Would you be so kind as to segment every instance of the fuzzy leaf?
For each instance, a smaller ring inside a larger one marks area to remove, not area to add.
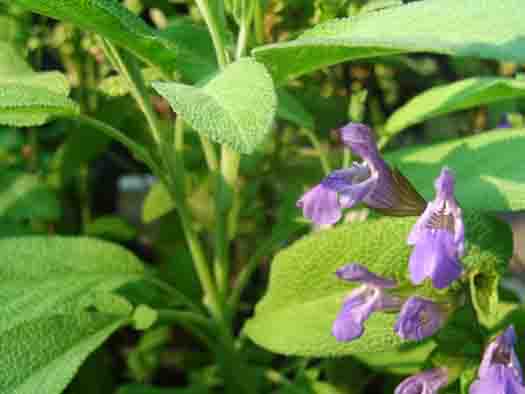
[[[471,78],[430,89],[415,97],[391,115],[385,126],[384,133],[389,136],[396,134],[400,131],[414,124],[419,123],[428,119],[449,113],[495,102],[519,98],[525,96],[525,81],[506,78],[477,77]]]
[[[511,130],[505,131],[499,130],[466,138],[424,147],[416,146],[403,149],[386,155],[387,160],[397,166],[416,188],[420,194],[428,200],[432,199],[435,191],[433,181],[439,174],[443,166],[448,166],[454,171],[456,178],[455,194],[463,209],[489,211],[516,210],[525,209],[525,173],[519,164],[523,162],[523,152],[525,152],[525,130]]]
[[[276,109],[277,101],[272,81],[264,66],[249,58],[244,58],[230,65],[221,73],[201,88],[175,83],[154,83],[154,88],[169,101],[173,109],[194,129],[216,142],[226,144],[238,152],[248,154],[253,152],[257,145],[261,143],[269,132]]]
[[[65,95],[37,85],[31,86],[25,84],[8,82],[0,84],[0,124],[19,127],[41,126],[53,118],[58,117],[70,117],[79,114],[79,107]]]
[[[131,253],[120,247],[106,242],[88,238],[46,237],[35,236],[31,237],[3,238],[0,242],[3,257],[0,266],[0,280],[2,284],[0,291],[0,333],[2,338],[6,331],[25,322],[46,316],[70,312],[78,308],[100,303],[102,299],[95,294],[110,292],[129,282],[140,280],[145,275],[142,263]]]
[[[83,313],[74,315],[56,315],[51,317],[32,320],[3,332],[0,338],[0,350],[3,356],[3,367],[0,371],[0,394],[58,394],[62,392],[74,376],[80,366],[87,356],[103,343],[112,333],[125,323],[126,318],[96,313]]]
[[[365,333],[362,338],[348,343],[338,343],[331,334],[331,326],[342,304],[344,298],[353,286],[336,278],[334,271],[348,262],[358,262],[367,266],[372,272],[397,280],[400,285],[408,283],[408,261],[411,249],[406,243],[407,236],[416,218],[384,218],[376,220],[339,226],[334,229],[322,231],[303,238],[278,254],[273,261],[269,287],[266,295],[257,306],[255,317],[248,322],[245,328],[247,335],[258,344],[272,351],[282,354],[321,357],[398,350],[402,342],[393,331],[396,314],[374,313],[365,325]],[[468,245],[467,256],[462,260],[467,271],[504,269],[512,253],[512,234],[510,228],[501,222],[494,223],[495,219],[475,214],[465,214]]]
[[[176,25],[163,33],[150,27],[141,19],[118,2],[111,0],[49,0],[45,1],[35,0],[13,0],[9,2],[21,6],[31,11],[74,24],[83,29],[97,33],[118,45],[127,49],[146,62],[159,67],[168,74],[179,71],[191,82],[195,82],[203,77],[202,72],[206,73],[213,70],[213,63],[202,67],[204,60],[200,57],[201,53],[192,51],[192,43],[178,42],[177,29],[187,29],[187,24],[181,27]]]
[[[452,55],[477,57],[521,62],[525,62],[525,48],[523,18],[521,0],[436,0],[426,0],[407,4],[356,17],[326,22],[306,32],[294,41],[269,45],[257,48],[253,52],[257,60],[266,64],[277,83],[331,65],[354,59],[358,59],[411,52],[434,52]]]

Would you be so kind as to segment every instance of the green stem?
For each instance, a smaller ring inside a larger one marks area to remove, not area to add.
[[[212,340],[209,337],[209,332],[213,332],[213,328],[208,320],[204,317],[191,312],[173,310],[169,309],[162,309],[158,310],[158,318],[161,323],[170,323],[174,322],[187,329],[207,346],[211,349],[215,349],[216,347]]]
[[[230,269],[229,252],[229,238],[234,236],[234,229],[237,216],[234,209],[234,202],[237,197],[237,183],[240,159],[240,155],[223,144],[221,155],[221,173],[217,177],[216,206],[216,218],[215,239],[216,253],[214,263],[214,271],[217,284],[220,294],[225,297],[229,286],[229,273]]]
[[[221,69],[226,67],[228,63],[228,59],[224,44],[216,21],[211,11],[207,0],[195,0],[198,7],[207,25],[210,32],[216,53],[217,60]],[[218,0],[211,0],[214,1],[220,1]]]
[[[99,131],[118,141],[128,148],[136,157],[138,159],[146,164],[153,170],[157,169],[158,167],[148,152],[141,146],[128,137],[122,132],[116,129],[110,125],[86,115],[78,115],[72,118],[80,123]]]
[[[257,44],[260,45],[264,44],[265,39],[264,32],[264,10],[262,6],[262,1],[259,0],[255,2],[254,19],[254,23],[255,37]]]
[[[219,161],[213,144],[207,137],[201,136],[200,139],[208,168],[213,174],[219,170]]]
[[[318,138],[312,130],[307,129],[303,129],[304,134],[307,136],[317,152],[320,160],[321,165],[325,174],[328,175],[331,171],[331,167],[327,156]]]
[[[128,56],[122,56],[116,47],[108,40],[102,39],[103,48],[106,55],[112,64],[119,72],[125,80],[132,95],[141,110],[144,114],[151,132],[152,138],[158,146],[161,143],[162,135],[158,122],[157,117],[153,109],[141,71],[134,59]]]
[[[201,313],[202,309],[188,297],[181,292],[176,288],[169,284],[155,277],[148,277],[147,280],[151,283],[155,285],[169,294],[173,296],[174,299],[178,300],[192,311],[196,313]]]
[[[174,156],[171,147],[167,146],[163,154],[168,172],[168,182],[165,183],[171,195],[175,202],[177,211],[181,220],[183,229],[201,285],[210,304],[210,312],[215,316],[221,316],[221,310],[217,296],[216,290],[204,251],[200,241],[192,226],[192,219],[187,206],[186,199],[185,181],[184,148],[184,123],[181,117],[177,117],[175,124]]]
[[[351,150],[350,149],[345,147],[343,150],[343,167],[341,168],[347,168],[350,166],[352,158]]]

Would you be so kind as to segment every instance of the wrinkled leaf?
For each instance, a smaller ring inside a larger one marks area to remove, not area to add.
[[[253,52],[257,60],[266,64],[277,83],[331,65],[354,59],[366,58],[410,52],[434,52],[462,56],[471,56],[520,62],[525,61],[525,49],[523,16],[520,11],[522,4],[520,0],[486,0],[481,3],[477,0],[425,0],[411,3],[352,18],[341,19],[324,23],[306,32],[294,41],[269,45],[257,48]]]
[[[272,351],[283,354],[321,357],[347,355],[357,353],[384,352],[398,349],[402,342],[392,330],[397,315],[390,313],[375,313],[365,324],[366,330],[362,338],[348,343],[338,343],[331,334],[331,326],[346,295],[353,287],[335,276],[336,269],[349,262],[358,262],[365,265],[373,272],[396,280],[401,284],[408,284],[408,261],[411,249],[406,243],[407,236],[416,218],[384,218],[376,220],[339,226],[334,229],[319,232],[304,238],[278,254],[273,261],[269,287],[266,295],[257,306],[255,317],[248,322],[245,328],[247,335],[258,344]],[[512,252],[512,234],[509,227],[493,218],[472,214],[465,214],[468,245],[468,251],[463,263],[467,271],[482,270],[504,270]]]
[[[270,131],[276,108],[277,102],[272,81],[264,66],[249,58],[244,58],[230,65],[221,73],[201,88],[175,83],[157,83],[153,85],[157,92],[167,99],[175,111],[194,129],[216,142],[226,144],[238,152],[249,154],[261,143]]]
[[[71,117],[79,114],[79,107],[65,95],[38,85],[30,86],[25,84],[8,82],[0,84],[0,124],[19,127],[41,126],[50,120],[57,117]]]
[[[499,101],[519,98],[525,96],[525,81],[505,78],[476,77],[430,89],[415,97],[391,115],[385,126],[384,133],[390,136],[414,124],[419,123],[428,119],[449,113],[474,107]]]
[[[0,338],[0,350],[3,356],[3,367],[0,371],[0,394],[57,394],[61,393],[74,376],[80,366],[90,353],[98,347],[116,330],[125,323],[126,318],[96,313],[81,313],[73,315],[56,315],[51,317],[32,320],[3,332]]]
[[[454,171],[456,178],[455,194],[460,204],[464,209],[490,211],[514,210],[525,209],[525,173],[520,165],[523,161],[523,152],[525,152],[525,130],[503,131],[499,130],[470,137],[424,147],[414,146],[390,153],[386,155],[387,160],[399,167],[402,173],[413,183],[420,194],[428,200],[432,199],[434,194],[433,180],[438,176],[443,166],[448,166]]]
[[[119,246],[102,241],[88,238],[47,237],[33,236],[1,239],[0,246],[3,256],[0,265],[0,279],[2,283],[0,291],[0,331],[3,337],[5,331],[30,320],[60,313],[70,312],[89,305],[99,305],[103,311],[114,311],[115,301],[96,294],[109,292],[129,282],[140,280],[145,275],[142,263],[132,254]]]

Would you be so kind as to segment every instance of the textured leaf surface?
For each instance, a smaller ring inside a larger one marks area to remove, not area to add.
[[[10,83],[0,84],[0,124],[19,127],[39,126],[44,124],[52,118],[60,116],[74,116],[79,113],[79,109],[77,105],[65,95],[37,85],[31,86],[21,83]],[[45,84],[49,83],[46,79]]]
[[[44,88],[56,93],[68,96],[70,88],[68,80],[63,74],[54,71],[48,72],[34,72],[18,51],[8,44],[0,41],[0,86],[8,83],[15,84],[19,84]]]
[[[30,237],[4,238],[0,242],[3,257],[0,266],[0,280],[2,284],[0,291],[0,336],[4,337],[4,332],[24,322],[45,316],[69,312],[80,306],[86,306],[102,300],[95,295],[98,293],[111,291],[131,281],[142,279],[144,274],[142,263],[131,253],[120,247],[106,242],[88,238],[44,237]]]
[[[256,58],[267,65],[275,80],[280,82],[326,66],[349,60],[409,52],[434,52],[453,55],[489,58],[521,62],[525,61],[525,29],[522,22],[525,15],[521,0],[425,0],[387,9],[353,18],[342,19],[322,24],[308,31],[294,41],[265,46],[253,50]]]
[[[11,3],[22,6],[34,12],[72,23],[83,29],[95,32],[129,50],[147,62],[160,67],[169,74],[178,70],[191,82],[195,82],[202,77],[201,73],[213,70],[212,63],[203,67],[204,60],[200,51],[193,52],[191,43],[187,46],[182,42],[173,42],[170,38],[178,38],[177,29],[188,30],[187,25],[181,26],[172,26],[167,32],[162,33],[150,27],[141,19],[118,2],[111,0],[50,0],[46,1],[34,0],[15,0]]]
[[[388,135],[392,135],[412,125],[428,119],[449,113],[499,101],[519,98],[525,96],[525,81],[506,78],[498,78],[481,77],[477,78],[471,78],[461,81],[430,89],[412,99],[406,104],[391,115],[386,124],[384,132]]]
[[[221,73],[201,88],[175,83],[155,83],[154,88],[169,101],[174,111],[181,115],[184,119],[193,129],[219,143],[227,144],[233,149],[241,153],[251,153],[255,148],[268,134],[276,109],[277,101],[272,80],[264,66],[249,58],[244,58],[230,65]]]
[[[38,126],[44,124],[51,118],[55,116],[76,114],[78,110],[76,104],[67,98],[70,89],[68,80],[64,75],[58,72],[34,72],[17,51],[9,45],[0,42],[0,124],[15,126]]]
[[[268,292],[257,306],[254,318],[248,322],[245,329],[249,337],[260,345],[272,351],[289,355],[317,356],[339,356],[351,354],[389,351],[398,349],[402,341],[394,334],[393,327],[396,318],[395,314],[375,313],[365,324],[366,330],[362,338],[348,343],[338,343],[331,335],[331,326],[340,308],[345,295],[351,290],[352,286],[336,278],[335,270],[348,262],[359,262],[366,265],[371,271],[397,280],[400,285],[407,284],[408,259],[411,249],[406,244],[406,238],[416,218],[383,218],[362,223],[341,226],[305,237],[277,255],[273,262]],[[512,253],[512,234],[509,227],[502,223],[494,226],[494,219],[472,214],[466,214],[466,225],[468,244],[468,254],[462,261],[467,270],[503,269]]]
[[[525,150],[525,130],[498,130],[466,138],[424,147],[415,146],[390,153],[386,155],[387,160],[396,165],[426,199],[431,199],[434,193],[433,181],[439,174],[442,167],[447,165],[455,172],[456,178],[455,194],[462,207],[466,209],[487,211],[514,210],[525,209],[525,172],[522,167],[523,157]]]
[[[0,338],[0,350],[2,355],[3,367],[0,371],[0,394],[57,394],[61,393],[74,376],[82,362],[116,330],[125,322],[124,318],[94,313],[83,313],[74,315],[58,315],[44,319],[36,319],[3,332]]]
[[[51,220],[57,220],[61,215],[61,207],[57,196],[53,190],[36,176],[17,172],[1,172],[0,177],[0,217],[5,217],[14,220],[34,219]]]

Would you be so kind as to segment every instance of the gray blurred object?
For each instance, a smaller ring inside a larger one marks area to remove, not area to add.
[[[143,202],[152,185],[156,182],[156,178],[149,174],[130,174],[119,177],[117,186],[118,190],[118,197],[117,208],[118,214],[128,221],[130,223],[143,228],[142,218],[141,220]]]

